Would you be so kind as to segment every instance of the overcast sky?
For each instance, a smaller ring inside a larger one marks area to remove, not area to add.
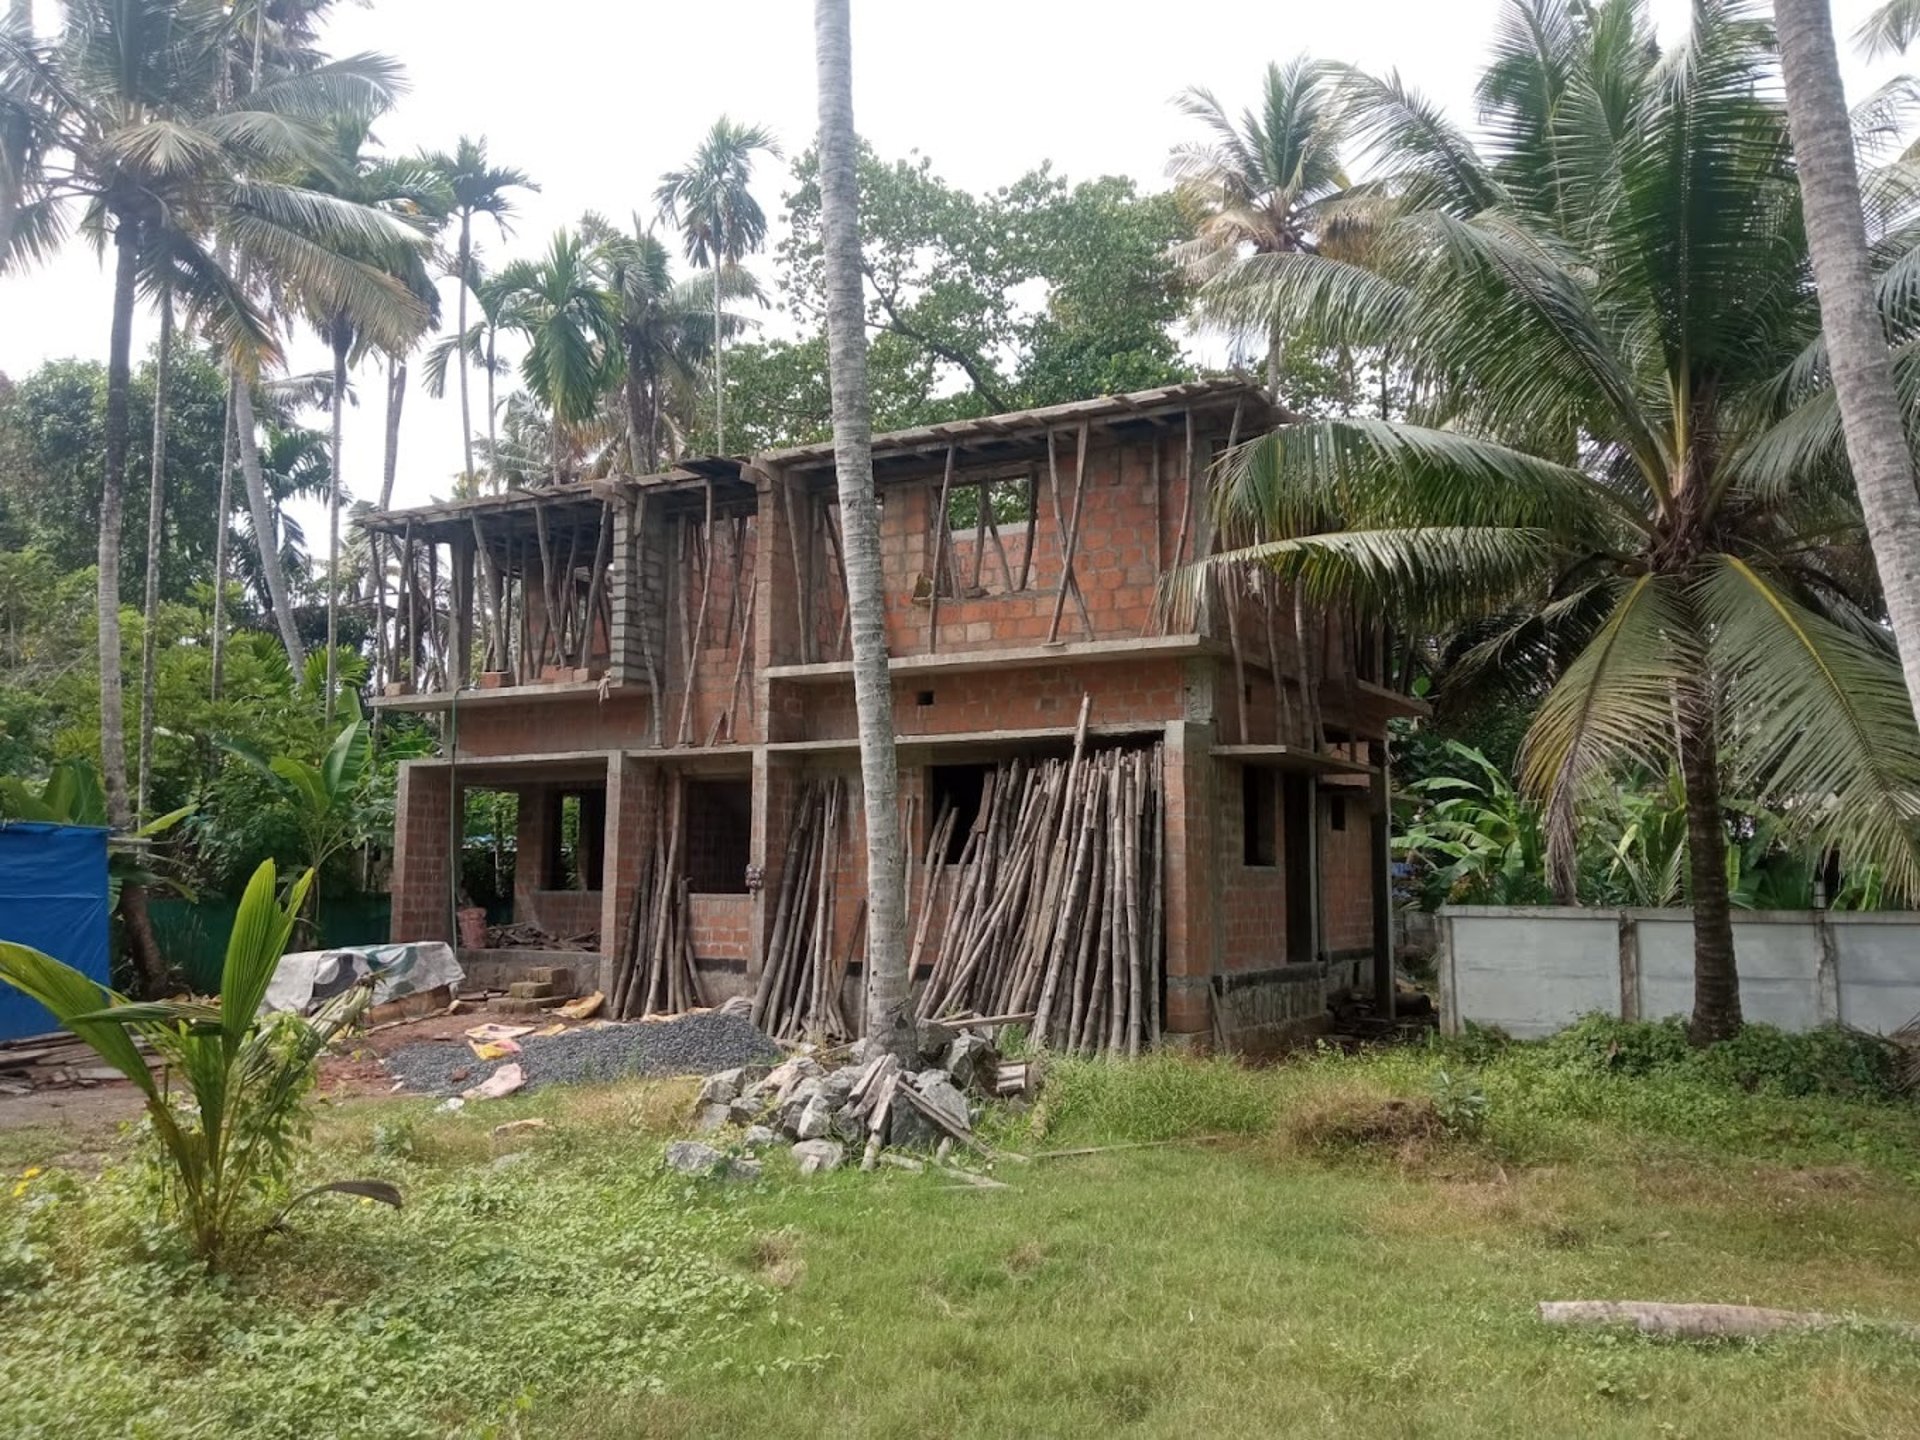
[[[948,181],[977,190],[1004,184],[1045,159],[1072,180],[1117,172],[1159,189],[1168,146],[1195,133],[1167,102],[1183,86],[1205,84],[1235,109],[1251,100],[1263,64],[1302,52],[1400,74],[1470,124],[1472,88],[1499,0],[1220,0],[1192,10],[1138,0],[974,0],[965,6],[854,0],[855,123],[885,157],[919,149]],[[478,231],[488,260],[531,251],[589,207],[616,219],[644,210],[659,173],[683,160],[717,113],[770,126],[791,157],[809,145],[815,118],[811,4],[804,0],[743,0],[690,6],[591,0],[379,0],[341,5],[327,41],[336,54],[379,49],[404,62],[412,90],[376,132],[387,151],[450,147],[459,134],[486,135],[494,160],[530,171],[543,190],[525,198],[509,239]],[[0,371],[18,376],[50,357],[104,355],[109,321],[109,277],[80,247],[30,276],[0,280]],[[396,503],[423,503],[446,492],[461,463],[457,399],[431,400],[415,387],[407,402]],[[383,387],[372,365],[359,377],[362,403],[349,413],[343,474],[349,492],[368,495],[378,487]],[[759,197],[773,215],[787,184],[785,165],[764,164]],[[1847,61],[1849,86],[1856,96],[1897,69]],[[1652,0],[1665,39],[1685,23],[1687,0]],[[1866,0],[1834,0],[1838,30],[1848,36],[1870,8]],[[304,338],[292,353],[296,368],[324,368],[324,351]],[[143,317],[136,345],[151,343],[151,317]],[[40,0],[39,23],[52,24],[53,4]],[[771,259],[755,262],[771,281]]]

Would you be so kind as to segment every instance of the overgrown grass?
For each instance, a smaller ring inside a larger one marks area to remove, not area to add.
[[[999,1144],[1029,1151],[1212,1135],[1227,1139],[995,1167],[1008,1190],[951,1189],[939,1174],[843,1172],[803,1182],[777,1162],[760,1186],[693,1185],[660,1177],[657,1146],[687,1105],[689,1087],[639,1084],[553,1093],[444,1117],[417,1103],[362,1103],[322,1120],[325,1164],[387,1175],[408,1189],[406,1212],[317,1207],[265,1249],[263,1266],[212,1289],[143,1233],[130,1177],[92,1185],[43,1173],[0,1205],[0,1405],[12,1434],[708,1436],[718,1434],[905,1436],[1095,1435],[1692,1436],[1920,1434],[1920,1349],[1868,1328],[1749,1344],[1687,1345],[1546,1329],[1533,1316],[1538,1299],[1587,1297],[1735,1301],[1920,1320],[1920,1119],[1906,1100],[1793,1094],[1763,1076],[1665,1050],[1660,1034],[1587,1030],[1549,1047],[1471,1042],[1353,1057],[1327,1052],[1267,1070],[1162,1057],[1131,1065],[1057,1062],[1032,1113],[995,1122]],[[495,1142],[491,1124],[537,1114],[550,1126]],[[44,1134],[6,1142],[18,1160],[72,1141]],[[495,1168],[504,1145],[531,1157]]]

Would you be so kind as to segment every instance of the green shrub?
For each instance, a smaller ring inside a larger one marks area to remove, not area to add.
[[[1658,1021],[1624,1022],[1596,1012],[1583,1017],[1546,1041],[1546,1049],[1560,1067],[1583,1072],[1639,1076],[1684,1065],[1692,1051],[1683,1024],[1677,1017]]]
[[[1749,1024],[1732,1038],[1695,1053],[1690,1062],[1703,1077],[1751,1091],[1765,1091],[1792,1097],[1820,1096],[1890,1100],[1900,1098],[1892,1047],[1878,1038],[1833,1026],[1793,1035],[1766,1024]]]

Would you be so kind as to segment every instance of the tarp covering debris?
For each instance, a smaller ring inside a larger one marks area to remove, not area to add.
[[[374,1005],[447,986],[457,991],[465,976],[452,948],[443,942],[424,942],[289,953],[282,958],[263,1002],[263,1010],[306,1013],[370,975],[375,976],[372,1001]]]
[[[33,822],[0,823],[0,940],[27,945],[68,964],[104,986],[109,980],[107,830],[97,828]],[[51,1033],[61,1028],[48,1011],[11,987],[0,984],[0,1040]]]

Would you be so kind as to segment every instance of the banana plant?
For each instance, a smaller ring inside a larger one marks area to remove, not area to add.
[[[30,947],[0,941],[0,979],[45,1006],[57,1020],[138,1088],[163,1155],[164,1202],[196,1255],[212,1270],[233,1254],[253,1211],[281,1196],[292,1168],[303,1100],[321,1050],[363,1012],[371,996],[371,977],[332,998],[312,1017],[258,1013],[314,877],[306,870],[280,898],[274,862],[267,860],[256,870],[241,900],[227,948],[218,1001],[128,1002],[79,971]],[[399,1206],[400,1192],[383,1182],[351,1180],[316,1187],[299,1197],[336,1190]],[[159,1058],[164,1074],[156,1080],[146,1054]]]

